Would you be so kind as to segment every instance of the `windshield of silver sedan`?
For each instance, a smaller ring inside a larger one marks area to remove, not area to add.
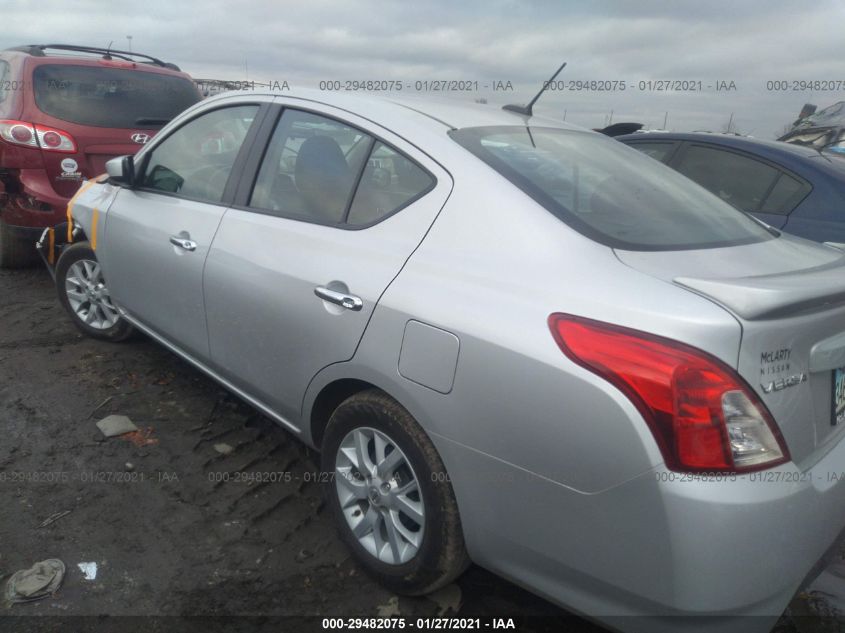
[[[458,129],[450,132],[451,137],[573,228],[594,240],[612,247],[629,250],[673,250],[711,248],[753,243],[771,239],[777,234],[692,181],[640,152],[599,134],[545,127],[496,126]]]

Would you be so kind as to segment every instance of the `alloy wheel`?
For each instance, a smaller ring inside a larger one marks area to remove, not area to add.
[[[340,444],[335,459],[335,487],[341,510],[353,534],[363,548],[383,563],[398,565],[409,562],[419,551],[424,537],[425,507],[419,482],[407,457],[393,440],[381,431],[367,427],[359,427],[349,432]]]
[[[120,315],[112,303],[109,293],[104,281],[99,263],[91,260],[81,259],[70,266],[65,281],[65,290],[71,308],[77,317],[85,324],[95,329],[106,330],[112,327],[118,322]]]

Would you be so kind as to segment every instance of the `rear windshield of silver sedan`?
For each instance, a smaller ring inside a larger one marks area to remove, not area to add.
[[[573,228],[594,240],[612,247],[629,250],[675,250],[723,247],[765,241],[775,235],[758,222],[685,177],[655,160],[614,140],[598,134],[544,127],[496,126],[458,129],[451,132],[452,138],[485,162],[539,203]]]

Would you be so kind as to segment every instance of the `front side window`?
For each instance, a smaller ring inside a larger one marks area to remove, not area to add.
[[[687,176],[735,207],[747,212],[757,211],[780,173],[777,169],[752,158],[729,151],[692,144],[687,150],[676,167],[679,172]]]
[[[571,227],[598,242],[617,248],[633,250],[671,250],[718,247],[763,241],[774,237],[763,226],[677,172],[618,142],[598,134],[553,128],[513,126],[454,129],[450,136]]]
[[[197,200],[214,203],[220,202],[232,167],[258,110],[257,104],[218,109],[202,115],[179,128],[153,149],[147,158],[143,176],[139,184],[141,188],[175,194]]]

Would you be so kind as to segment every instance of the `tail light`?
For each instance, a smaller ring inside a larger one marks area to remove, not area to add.
[[[77,149],[76,143],[70,134],[59,129],[13,120],[0,120],[0,138],[10,143],[35,148],[40,148],[46,151],[52,151],[66,153],[75,153]]]
[[[36,133],[33,125],[25,122],[8,120],[0,120],[0,138],[10,143],[37,148],[38,146]]]
[[[675,341],[634,330],[556,312],[549,317],[549,327],[560,348],[571,360],[612,383],[626,395],[644,416],[660,448],[667,466],[673,470],[696,472],[747,472],[771,467],[789,460],[788,452],[776,424],[765,406],[744,380],[729,366],[702,351]]]

